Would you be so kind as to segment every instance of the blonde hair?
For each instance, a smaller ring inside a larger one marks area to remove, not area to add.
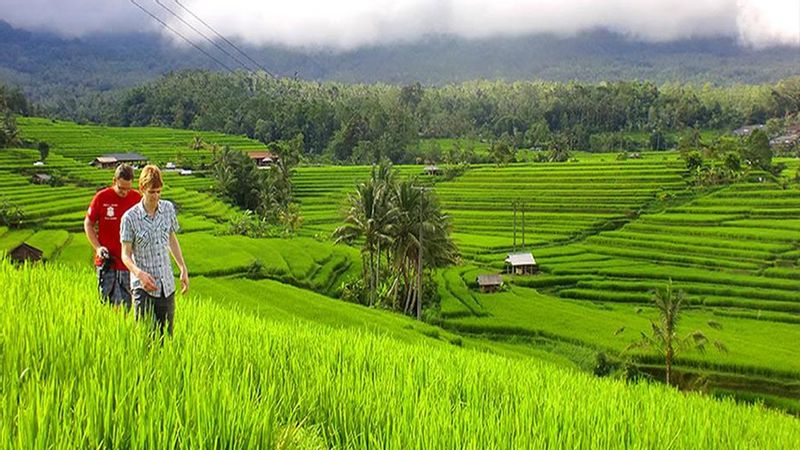
[[[155,188],[159,188],[163,186],[163,183],[160,169],[154,165],[146,165],[142,170],[140,174],[139,181],[139,189],[143,191],[147,189]]]

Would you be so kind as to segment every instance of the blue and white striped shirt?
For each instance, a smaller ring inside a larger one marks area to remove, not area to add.
[[[175,291],[175,281],[170,260],[169,245],[170,235],[180,229],[177,220],[175,208],[172,203],[164,200],[159,201],[154,217],[149,216],[144,207],[144,199],[123,214],[120,232],[121,243],[128,242],[132,244],[132,256],[135,264],[142,270],[153,276],[157,287],[156,291],[147,291],[151,296],[160,297],[162,293],[167,297]],[[131,272],[131,289],[144,288],[141,281]]]

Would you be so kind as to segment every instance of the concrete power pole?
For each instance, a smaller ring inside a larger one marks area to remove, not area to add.
[[[424,187],[420,187],[420,200],[419,223],[419,249],[418,256],[417,279],[417,286],[416,317],[419,321],[421,318],[422,288],[423,251],[424,253],[423,238],[423,203]]]

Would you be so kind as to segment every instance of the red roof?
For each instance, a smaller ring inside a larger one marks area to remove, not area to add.
[[[270,152],[266,151],[258,151],[254,152],[248,152],[248,154],[249,158],[254,159],[261,159],[270,158],[274,160],[277,156],[274,154]]]

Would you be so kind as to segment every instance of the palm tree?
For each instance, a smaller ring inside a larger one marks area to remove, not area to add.
[[[395,222],[391,230],[393,265],[396,272],[403,280],[405,291],[404,312],[409,313],[415,306],[418,312],[420,308],[420,294],[411,277],[416,277],[419,284],[422,274],[418,263],[421,254],[424,267],[430,268],[443,266],[454,262],[457,257],[457,249],[449,236],[450,226],[447,216],[441,213],[440,208],[432,192],[424,190],[411,181],[404,181],[397,184],[394,192],[393,199],[396,209]]]
[[[393,219],[394,211],[390,204],[385,185],[371,180],[357,185],[355,193],[348,196],[348,209],[343,225],[335,230],[334,235],[337,243],[344,242],[350,243],[363,237],[362,255],[364,274],[370,293],[370,306],[374,301],[375,288],[377,284],[377,264],[375,256],[382,244],[386,245],[389,241],[389,229]]]
[[[206,146],[201,136],[194,136],[191,142],[190,143],[190,148],[194,150],[200,150],[204,148]]]
[[[671,278],[666,287],[656,291],[652,298],[659,312],[659,322],[651,322],[651,334],[641,332],[641,341],[630,345],[628,348],[648,348],[655,349],[664,357],[666,369],[666,382],[669,386],[672,376],[672,366],[679,351],[694,349],[704,352],[709,340],[702,331],[696,330],[682,337],[678,335],[677,328],[682,310],[685,302],[685,296],[683,291],[674,291]],[[714,340],[714,344],[721,352],[726,352],[727,348],[720,342]]]

